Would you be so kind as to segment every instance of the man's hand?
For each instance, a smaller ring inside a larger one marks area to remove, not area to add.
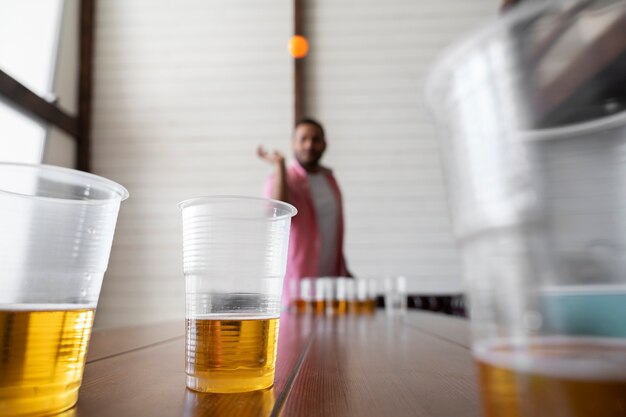
[[[259,158],[266,161],[274,166],[275,172],[271,194],[271,198],[289,203],[289,198],[287,189],[285,159],[282,153],[275,150],[271,152],[266,151],[261,145],[257,149],[257,154]]]
[[[278,151],[275,150],[270,153],[261,146],[257,147],[257,154],[259,158],[268,162],[274,165],[284,165],[285,159],[284,155]]]

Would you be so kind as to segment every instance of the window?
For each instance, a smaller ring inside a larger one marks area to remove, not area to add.
[[[40,163],[43,158],[43,154],[46,131],[46,128],[40,123],[35,120],[24,115],[0,100],[0,161],[24,162],[25,163]]]
[[[44,99],[51,99],[61,25],[63,0],[0,0],[0,69],[14,79]],[[8,161],[38,163],[42,161],[47,127],[44,123],[20,111],[9,99],[0,96],[0,134],[0,161]]]

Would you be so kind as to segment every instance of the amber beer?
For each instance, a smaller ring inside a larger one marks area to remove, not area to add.
[[[487,417],[626,417],[626,341],[621,339],[567,338],[534,339],[531,344],[523,346],[503,343],[475,349],[475,358],[478,366],[484,413]]]
[[[335,279],[333,287],[334,289],[333,293],[332,306],[332,310],[335,315],[344,315],[347,311],[346,291],[347,285],[346,283],[347,279],[339,277]]]
[[[326,312],[327,305],[326,304],[326,300],[315,300],[313,303],[313,310],[316,314],[321,315],[325,314]]]
[[[356,282],[356,293],[354,311],[358,314],[362,314],[367,313],[367,308],[368,292],[367,281],[359,278]]]
[[[360,313],[359,308],[359,304],[357,301],[353,300],[349,301],[347,301],[346,307],[346,311],[351,314],[356,314]]]
[[[299,314],[303,314],[307,312],[307,301],[306,301],[302,299],[297,299],[294,301],[295,311]]]
[[[347,309],[347,302],[344,300],[333,300],[333,310],[334,314],[341,315],[345,314],[348,310]]]
[[[315,281],[315,289],[314,300],[312,304],[312,309],[316,314],[321,315],[326,314],[328,308],[332,308],[332,304],[327,303],[328,294],[332,300],[332,289],[328,287],[331,283],[325,278],[317,278]]]
[[[372,299],[369,299],[365,301],[363,307],[363,311],[367,313],[372,314],[376,312],[376,300]]]
[[[304,278],[299,281],[299,290],[296,297],[295,304],[295,311],[300,314],[307,313],[309,309],[308,307],[312,300],[311,287],[311,280],[307,278]]]
[[[83,372],[86,351],[91,332],[94,314],[94,310],[90,308],[74,308],[77,306],[34,305],[10,305],[0,307],[0,416],[38,415],[44,412],[56,413],[68,409],[76,403]]]
[[[352,314],[356,313],[355,288],[355,284],[354,279],[348,279],[345,284],[346,290],[346,312]]]
[[[213,316],[205,317],[200,316],[196,318],[187,318],[186,323],[186,362],[187,386],[197,391],[219,393],[226,393],[252,391],[267,388],[274,384],[275,365],[279,322],[279,317],[217,317]]]

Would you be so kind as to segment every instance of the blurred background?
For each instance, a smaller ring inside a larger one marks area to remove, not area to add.
[[[260,195],[270,168],[256,157],[255,148],[261,144],[289,154],[295,113],[294,61],[287,49],[296,21],[311,46],[307,57],[298,62],[302,90],[298,94],[303,115],[319,119],[325,126],[329,147],[323,162],[334,169],[343,191],[346,214],[346,257],[355,276],[382,280],[388,276],[405,275],[409,294],[452,294],[461,292],[460,262],[452,238],[437,143],[429,114],[423,103],[423,78],[436,56],[453,40],[495,17],[501,2],[493,0],[384,0],[279,0],[262,2],[250,0],[171,1],[157,0],[0,0],[0,127],[0,160],[51,164],[87,170],[119,182],[129,190],[131,197],[122,205],[95,326],[106,327],[183,318],[184,314],[184,282],[182,272],[181,218],[176,203],[189,197],[216,194]]]

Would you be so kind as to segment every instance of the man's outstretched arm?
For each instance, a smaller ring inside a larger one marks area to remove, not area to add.
[[[275,170],[273,179],[272,190],[270,197],[274,199],[290,203],[286,179],[285,157],[278,151],[268,152],[261,145],[257,149],[257,154],[259,158],[271,164]]]

